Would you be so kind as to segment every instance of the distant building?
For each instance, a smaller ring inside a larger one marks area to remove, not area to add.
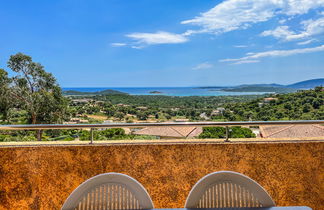
[[[294,138],[313,137],[324,137],[324,126],[320,125],[279,125],[277,126],[260,126],[260,136],[264,138]]]
[[[141,107],[137,107],[137,109],[142,110],[147,110],[148,108],[144,106],[139,106]]]
[[[84,119],[78,118],[71,118],[69,122],[65,122],[71,124],[84,123],[88,123],[89,121]]]
[[[183,118],[181,119],[175,119],[174,122],[188,122],[189,120],[190,119]]]
[[[131,117],[136,118],[136,115],[132,114],[126,114],[126,117]]]
[[[71,118],[70,121],[73,122],[78,122],[82,119],[80,118]]]
[[[63,124],[68,124],[66,125],[73,124],[78,124],[75,122],[68,121],[70,122],[63,122]]]
[[[199,117],[205,120],[209,120],[210,119],[205,112],[204,112],[200,114]]]
[[[72,102],[76,104],[78,103],[83,104],[85,104],[89,102],[90,101],[92,100],[90,99],[85,99],[87,98],[83,99],[73,99]]]
[[[263,98],[263,102],[268,103],[271,101],[275,101],[279,99],[277,98],[267,97],[269,98]]]
[[[175,126],[172,126],[168,127],[148,127],[134,132],[134,134],[139,135],[144,135],[155,136],[164,139],[174,139],[193,138],[199,136],[202,132],[202,128],[200,127],[193,127],[185,126],[181,127]]]
[[[124,107],[128,107],[130,105],[120,103],[118,104],[117,105],[117,106]]]
[[[214,109],[211,113],[211,116],[220,115],[221,115],[225,112],[225,108],[221,107],[218,107],[215,111]]]
[[[104,120],[102,124],[108,124],[113,123],[113,120]]]

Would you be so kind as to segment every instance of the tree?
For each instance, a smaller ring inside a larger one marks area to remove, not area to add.
[[[117,119],[122,120],[124,118],[124,114],[121,112],[116,112],[114,115],[114,117],[119,118]]]
[[[315,92],[319,92],[323,91],[323,89],[324,87],[320,86],[318,86],[314,88]]]
[[[10,77],[9,79],[8,74],[4,69],[0,69],[0,114],[2,114],[2,120],[5,122],[9,123],[9,112],[13,105],[13,101],[11,100],[9,95],[10,89]]]
[[[246,128],[238,126],[235,126],[231,127],[231,128],[229,137],[232,138],[254,138],[257,136],[248,128]]]
[[[203,131],[199,136],[199,138],[226,138],[226,129],[223,127],[203,127]],[[239,126],[234,126],[229,128],[229,138],[254,138],[255,136],[255,135],[251,130],[247,128],[243,128]]]
[[[199,138],[225,138],[226,136],[226,131],[224,127],[203,127],[203,131],[199,136]]]
[[[27,111],[28,113],[28,120],[31,124],[58,123],[63,121],[66,116],[67,110],[67,100],[63,97],[62,92],[54,77],[51,73],[46,72],[41,64],[33,62],[31,57],[18,52],[16,55],[11,55],[8,64],[9,68],[17,74],[12,79],[12,91],[10,91],[11,96],[17,100],[19,107]],[[38,132],[38,140],[41,140],[41,132]]]

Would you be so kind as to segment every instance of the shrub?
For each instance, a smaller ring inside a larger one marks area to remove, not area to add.
[[[203,131],[199,136],[199,138],[226,138],[226,129],[223,127],[203,127]],[[248,128],[243,128],[239,126],[234,126],[229,128],[229,138],[254,138],[256,137],[254,133]]]

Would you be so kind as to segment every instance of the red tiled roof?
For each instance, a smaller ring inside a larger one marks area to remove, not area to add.
[[[300,137],[324,137],[324,126],[320,125],[280,125],[276,126],[260,126],[260,132],[262,137],[267,138],[279,138]]]
[[[145,128],[135,132],[134,134],[141,135],[151,135],[155,136],[172,137],[182,138],[187,137],[193,137],[197,136],[202,132],[202,128],[198,127],[191,127],[187,126],[181,127],[175,127],[169,126],[171,127],[151,127]]]

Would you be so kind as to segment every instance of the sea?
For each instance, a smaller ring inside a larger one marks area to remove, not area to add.
[[[154,95],[177,96],[220,96],[243,95],[260,95],[269,93],[271,92],[232,92],[222,91],[221,88],[209,88],[189,87],[66,87],[61,89],[65,91],[71,90],[83,92],[96,92],[105,90],[109,89],[119,91],[124,93],[128,93],[130,95]],[[154,92],[160,92],[158,93],[152,93]]]

